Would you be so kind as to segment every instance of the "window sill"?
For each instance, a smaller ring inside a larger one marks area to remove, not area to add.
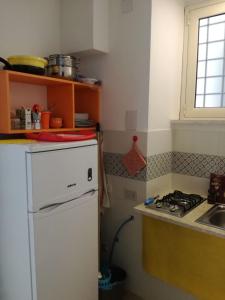
[[[188,120],[171,120],[171,128],[173,129],[177,129],[181,128],[185,129],[192,128],[196,128],[200,129],[207,130],[225,131],[225,118],[223,121],[222,119],[218,120],[213,119],[209,120],[203,119],[205,120],[197,119],[190,119]]]

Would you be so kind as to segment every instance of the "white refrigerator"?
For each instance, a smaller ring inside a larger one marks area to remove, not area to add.
[[[98,300],[98,183],[97,160],[97,144],[95,140],[81,142],[61,143],[41,143],[18,145],[0,145],[0,300]]]

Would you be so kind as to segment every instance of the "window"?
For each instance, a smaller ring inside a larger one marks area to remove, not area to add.
[[[184,57],[183,83],[182,94],[182,117],[187,118],[225,118],[225,2],[219,4],[217,0],[214,4],[197,7],[191,7],[186,10],[186,25]]]

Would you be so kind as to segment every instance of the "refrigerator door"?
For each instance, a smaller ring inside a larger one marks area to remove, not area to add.
[[[57,206],[49,207],[38,213],[29,214],[31,249],[32,280],[33,290],[33,300],[97,300],[98,298],[98,208],[97,191],[76,200]]]
[[[53,203],[59,202],[60,203],[67,201],[83,194],[84,193],[93,189],[97,189],[98,184],[97,163],[97,145],[93,145],[89,146],[47,151],[42,151],[34,153],[26,153],[27,169],[28,195],[28,206],[29,212],[36,212],[40,209]]]

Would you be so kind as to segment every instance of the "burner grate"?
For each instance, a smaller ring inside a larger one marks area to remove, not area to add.
[[[176,190],[172,193],[170,193],[166,195],[161,199],[156,200],[155,203],[147,207],[154,209],[167,213],[181,217],[190,212],[193,208],[197,206],[206,200],[207,199],[205,199],[199,195],[195,194],[186,194]]]

